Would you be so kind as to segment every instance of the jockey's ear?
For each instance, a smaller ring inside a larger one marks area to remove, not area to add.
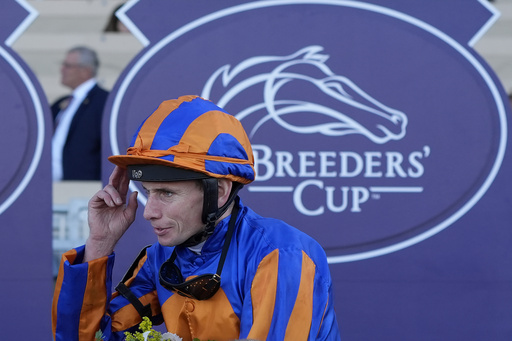
[[[218,207],[222,207],[227,201],[231,192],[232,188],[232,181],[225,179],[218,179]]]

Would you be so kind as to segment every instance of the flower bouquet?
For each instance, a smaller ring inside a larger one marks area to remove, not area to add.
[[[133,333],[125,332],[125,341],[161,341],[165,340],[176,341],[182,341],[182,338],[172,333],[167,332],[163,334],[157,331],[152,328],[152,323],[148,317],[143,317],[143,321],[139,325],[140,332],[137,331]],[[95,341],[104,341],[102,331],[97,331],[95,337]]]

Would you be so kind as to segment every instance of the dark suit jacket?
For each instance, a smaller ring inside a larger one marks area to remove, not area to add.
[[[105,104],[109,93],[96,84],[89,92],[86,97],[77,110],[71,123],[68,135],[63,151],[63,180],[101,180],[101,153],[102,117]],[[51,107],[54,122],[57,115],[61,109],[62,102],[69,97],[67,96],[56,101]]]

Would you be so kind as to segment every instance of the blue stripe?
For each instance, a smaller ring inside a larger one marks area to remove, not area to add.
[[[199,98],[196,98],[189,102],[182,102],[179,107],[172,111],[164,120],[161,124],[156,133],[151,149],[156,150],[166,150],[172,146],[177,145],[186,131],[193,121],[203,114],[207,112],[216,110],[225,112],[223,110],[212,103]]]
[[[212,143],[207,154],[215,156],[235,158],[242,160],[248,160],[247,152],[246,151],[236,138],[229,134],[224,133],[219,135]],[[242,177],[247,179],[254,180],[254,171],[250,165],[244,165],[225,162],[212,161],[206,160],[205,163],[205,170],[217,174],[226,175],[230,174]]]
[[[294,250],[283,250],[281,249],[279,253],[279,265],[278,278],[276,292],[275,307],[270,329],[271,333],[277,339],[284,339],[286,332],[287,325],[282,322],[288,320],[293,310],[299,289],[302,270],[302,254],[300,249]],[[289,236],[282,236],[288,240],[293,239]],[[287,304],[278,304],[281,302],[287,302]]]
[[[235,158],[243,160],[248,160],[248,157],[246,151],[236,138],[229,134],[224,133],[218,135],[212,143],[207,153],[207,155],[219,156],[224,157]]]
[[[59,312],[57,316],[56,335],[56,341],[70,341],[79,340],[78,329],[79,331],[80,317],[82,304],[84,297],[87,281],[88,263],[76,264],[72,268],[68,260],[64,264],[64,274],[62,288],[57,305],[57,311]],[[80,250],[76,250],[80,253]]]
[[[149,115],[140,125],[132,137],[130,144],[130,147],[133,147],[135,143],[140,130],[149,117]]]
[[[241,177],[247,179],[254,180],[254,174],[253,170],[250,165],[233,164],[233,163],[213,161],[209,160],[205,160],[205,170],[212,173],[222,175],[226,175],[230,174]]]

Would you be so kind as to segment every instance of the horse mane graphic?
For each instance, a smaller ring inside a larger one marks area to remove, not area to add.
[[[201,96],[209,99],[231,112],[238,112],[236,117],[240,120],[256,113],[263,113],[263,117],[255,124],[250,133],[252,137],[265,122],[273,121],[283,128],[299,134],[321,134],[327,136],[342,136],[352,134],[362,134],[375,143],[383,144],[391,140],[399,140],[405,136],[407,117],[403,112],[386,106],[371,96],[346,77],[335,74],[326,64],[329,56],[321,53],[323,47],[314,45],[303,48],[289,56],[261,56],[249,58],[232,68],[229,64],[222,66],[212,74],[205,84]],[[249,93],[252,98],[261,98],[261,102],[250,104],[236,111],[228,107],[234,100],[243,94],[245,99]],[[308,114],[307,124],[298,124],[293,116]]]

